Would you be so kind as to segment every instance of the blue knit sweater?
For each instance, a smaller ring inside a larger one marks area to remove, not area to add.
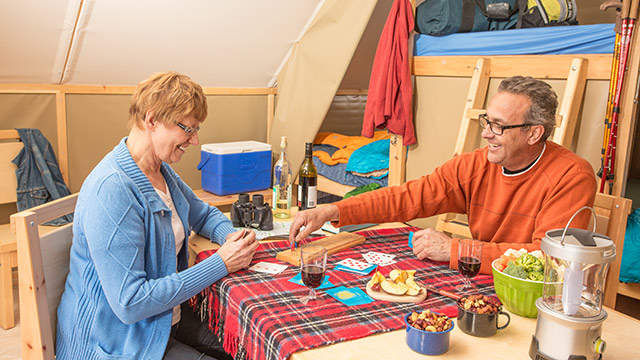
[[[176,258],[174,237],[171,225],[171,211],[156,193],[152,185],[134,161],[126,146],[124,138],[95,168],[86,179],[79,194],[74,221],[69,273],[58,311],[56,351],[57,359],[162,359],[171,329],[172,308],[193,296],[228,273],[223,261],[217,254],[188,269],[188,257],[187,240]],[[231,222],[217,209],[202,202],[168,165],[163,163],[161,170],[188,238],[191,230],[222,244],[228,234],[234,231]]]

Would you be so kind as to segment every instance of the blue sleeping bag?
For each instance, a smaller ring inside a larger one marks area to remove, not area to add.
[[[383,139],[372,142],[357,149],[350,156],[347,164],[346,171],[363,174],[369,173],[374,171],[387,170],[389,167],[389,159],[390,139]],[[388,171],[384,175],[371,177],[378,179],[385,177],[388,173]]]
[[[640,207],[630,214],[628,218],[622,256],[619,280],[622,282],[633,282],[640,283],[640,262],[636,260],[640,257]]]

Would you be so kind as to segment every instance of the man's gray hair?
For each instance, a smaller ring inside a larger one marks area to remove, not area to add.
[[[541,141],[546,141],[554,129],[556,124],[556,111],[558,106],[557,95],[548,83],[531,77],[519,76],[513,76],[502,81],[499,86],[498,92],[504,92],[514,94],[524,95],[530,99],[531,104],[528,110],[525,114],[524,122],[539,125],[543,125],[544,131]]]

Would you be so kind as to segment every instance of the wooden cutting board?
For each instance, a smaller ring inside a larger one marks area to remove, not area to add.
[[[410,296],[412,295],[395,295],[389,294],[383,291],[373,291],[369,282],[368,281],[366,288],[366,293],[374,299],[379,300],[391,302],[414,303],[422,301],[426,299],[427,295],[427,290],[423,287],[418,295]]]
[[[365,242],[366,238],[364,236],[347,232],[343,232],[338,234],[329,236],[312,242],[311,243],[315,245],[319,245],[325,247],[328,255],[334,254],[341,251]],[[300,247],[293,250],[288,249],[277,254],[276,259],[298,266],[300,265]]]

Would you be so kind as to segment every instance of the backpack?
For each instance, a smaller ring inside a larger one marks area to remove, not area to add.
[[[471,32],[501,30],[516,28],[525,28],[560,25],[573,25],[577,24],[576,18],[577,12],[576,0],[425,0],[416,8],[415,31],[422,34],[438,36],[461,32]]]
[[[526,10],[522,11],[519,15],[517,28],[525,28],[562,25],[574,25],[578,24],[576,19],[577,13],[577,7],[576,0],[517,0],[522,3],[527,2]],[[526,8],[522,5],[521,10]]]

